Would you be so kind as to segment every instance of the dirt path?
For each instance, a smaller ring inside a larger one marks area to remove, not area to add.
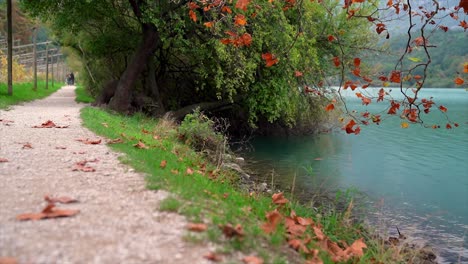
[[[119,154],[112,152],[105,144],[87,145],[75,140],[79,138],[97,139],[96,135],[81,126],[79,111],[82,106],[74,102],[74,86],[66,86],[48,98],[16,107],[9,111],[0,111],[0,156],[9,162],[0,162],[0,257],[14,257],[20,263],[211,263],[202,257],[210,250],[211,246],[203,245],[193,245],[183,241],[186,222],[182,216],[157,211],[158,203],[169,194],[163,191],[150,191],[145,189],[144,176],[119,163],[118,158]],[[78,199],[79,203],[62,205],[58,204],[60,208],[79,209],[80,213],[74,217],[51,219],[36,221],[19,221],[15,219],[18,214],[41,211],[46,204],[43,198],[47,194],[54,196],[68,196]],[[74,163],[84,160],[99,160],[88,164],[95,168],[95,172],[72,171]],[[59,126],[70,126],[67,128],[31,128],[42,123],[50,119]],[[32,148],[22,147],[29,142]]]

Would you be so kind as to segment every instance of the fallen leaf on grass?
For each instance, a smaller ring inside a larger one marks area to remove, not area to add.
[[[228,224],[224,225],[220,225],[220,229],[221,228],[224,235],[229,238],[236,237],[242,237],[245,235],[242,226],[239,224],[237,224],[234,228],[231,224]]]
[[[164,169],[166,167],[167,163],[167,161],[166,160],[162,160],[160,164],[160,168]]]
[[[186,174],[191,175],[194,173],[193,169],[189,168],[186,169]]]
[[[16,264],[19,262],[15,259],[17,258],[9,257],[0,257],[0,264]]]
[[[263,231],[267,234],[271,233],[275,231],[277,226],[281,221],[282,219],[282,215],[276,210],[269,212],[266,214],[267,222],[262,225],[261,227]]]
[[[106,128],[108,128],[108,124],[106,123],[102,123],[100,124]]]
[[[187,225],[187,229],[191,231],[198,232],[203,232],[207,230],[207,225],[203,223],[190,223]]]
[[[151,132],[143,128],[142,128],[141,132],[144,134],[151,134]]]
[[[83,143],[86,144],[94,145],[99,144],[103,141],[101,139],[91,140],[87,138],[88,139],[77,139],[75,140]]]
[[[9,162],[9,160],[4,158],[0,158],[0,163]]]
[[[203,256],[204,258],[214,262],[218,262],[222,261],[222,257],[218,255],[213,252],[210,252]]]
[[[49,203],[61,203],[63,204],[74,203],[78,202],[78,200],[70,197],[65,196],[59,197],[51,197],[47,195],[45,195],[44,199]]]
[[[153,139],[158,140],[162,139],[161,138],[159,135],[155,135],[154,134]]]
[[[265,261],[261,258],[254,256],[247,256],[243,258],[242,257],[242,261],[246,264],[263,264],[264,262]]]
[[[276,193],[272,195],[273,203],[278,204],[276,205],[285,204],[289,201],[283,196],[283,195],[282,191],[281,193]]]
[[[353,244],[345,250],[345,253],[356,257],[360,257],[364,255],[363,248],[367,248],[367,245],[364,243],[363,238],[361,238],[353,242]]]
[[[73,216],[79,213],[79,210],[67,209],[56,209],[54,204],[53,203],[49,203],[40,213],[31,213],[21,214],[16,217],[16,219],[21,221],[30,220],[39,220],[49,218],[68,217]]]
[[[124,143],[123,139],[121,138],[115,138],[117,139],[113,139],[106,142],[106,144],[111,144]]]
[[[149,149],[149,147],[145,145],[142,141],[138,141],[138,143],[133,145],[135,147],[139,149]]]
[[[172,174],[177,175],[179,174],[179,171],[175,169],[172,169],[171,172]]]

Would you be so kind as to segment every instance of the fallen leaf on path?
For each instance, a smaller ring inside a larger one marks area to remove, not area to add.
[[[190,223],[187,225],[187,229],[191,231],[198,232],[203,232],[207,230],[207,225],[203,223]]]
[[[86,167],[87,162],[95,162],[98,160],[94,161],[90,161],[84,160],[85,161],[81,161],[74,164],[76,165],[72,168],[72,171],[79,171],[88,172],[92,172],[96,171],[93,167],[87,166]]]
[[[242,257],[242,261],[246,264],[263,264],[264,262],[265,261],[261,258],[254,256],[247,256],[243,258]]]
[[[0,158],[0,163],[7,162],[9,162],[9,160],[4,158]]]
[[[9,257],[0,257],[0,264],[16,264],[19,262],[15,259],[17,258]]]
[[[214,262],[218,262],[222,261],[222,257],[213,252],[210,252],[203,256],[204,258]]]
[[[74,203],[78,202],[78,200],[70,197],[65,196],[57,197],[51,197],[47,195],[45,195],[43,199],[49,203],[61,203],[63,204]]]
[[[70,125],[62,126],[57,126],[53,121],[49,120],[47,120],[47,121],[43,123],[39,126],[36,126],[38,125],[31,127],[34,128],[68,128],[69,126]]]
[[[239,224],[237,224],[234,228],[231,224],[228,224],[224,225],[220,225],[220,227],[222,230],[222,231],[226,237],[231,238],[236,236],[238,237],[242,237],[245,235],[242,226]]]
[[[22,149],[32,149],[33,148],[31,144],[32,143],[24,143]]]
[[[162,160],[160,164],[160,168],[164,169],[166,167],[167,163],[167,161],[166,160]]]
[[[124,142],[122,138],[115,138],[117,139],[114,139],[107,141],[106,145],[107,144],[113,144],[122,143]]]
[[[67,149],[67,147],[61,146],[56,146],[55,149]]]
[[[149,149],[149,147],[145,145],[142,141],[138,141],[138,143],[133,145],[135,147],[139,149]]]
[[[21,221],[30,220],[39,220],[48,218],[67,217],[73,216],[79,213],[79,210],[67,209],[57,209],[53,203],[49,203],[40,213],[31,213],[21,214],[16,217],[16,219]]]
[[[84,151],[80,151],[78,152],[73,152],[73,154],[78,154],[83,155],[81,154],[86,154],[86,152]]]
[[[76,141],[83,142],[81,143],[95,145],[95,144],[99,144],[103,141],[100,139],[93,140],[87,139],[76,139]]]

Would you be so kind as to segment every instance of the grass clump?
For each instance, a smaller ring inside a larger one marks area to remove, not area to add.
[[[57,91],[60,87],[56,84],[53,88],[50,84],[47,90],[45,89],[46,85],[45,81],[38,81],[37,86],[37,90],[33,91],[34,84],[31,82],[21,83],[17,83],[13,84],[13,95],[11,96],[8,95],[8,89],[7,84],[0,84],[0,109],[5,109],[9,106],[24,102],[31,101],[38,99],[44,98]]]
[[[113,114],[96,108],[87,107],[81,110],[84,125],[99,135],[112,139],[120,139],[120,143],[112,144],[111,147],[126,154],[126,161],[137,170],[147,174],[147,186],[151,189],[165,189],[175,194],[177,198],[168,198],[161,203],[161,209],[182,213],[192,222],[205,222],[209,229],[204,233],[205,238],[222,245],[223,251],[227,255],[237,255],[232,253],[239,250],[246,255],[254,254],[263,257],[266,263],[303,263],[310,255],[293,250],[288,245],[291,235],[288,230],[286,219],[296,215],[305,218],[310,218],[324,233],[330,242],[350,245],[355,241],[363,237],[367,245],[364,256],[358,259],[353,259],[353,263],[368,263],[373,261],[377,263],[394,263],[387,250],[382,249],[380,244],[371,239],[362,226],[350,223],[348,214],[335,211],[320,212],[296,203],[289,202],[282,205],[274,204],[271,198],[258,193],[251,193],[239,190],[232,183],[232,174],[218,169],[218,166],[206,160],[205,156],[194,151],[192,147],[198,146],[197,150],[203,150],[209,143],[206,139],[221,140],[215,132],[207,132],[214,124],[197,112],[188,117],[178,129],[170,119],[153,120],[138,114],[131,117]],[[266,215],[276,210],[282,214],[282,222],[270,233],[265,233],[263,227],[267,220]],[[301,239],[309,238],[309,246],[319,249],[320,245],[313,231],[310,227]],[[223,233],[227,226],[240,227],[242,235],[227,238]],[[319,257],[326,263],[335,263],[329,255],[321,249]],[[144,144],[145,148],[136,148],[137,144]],[[182,143],[188,142],[191,147]]]
[[[76,96],[75,101],[79,103],[93,103],[95,100],[95,98],[90,94],[88,90],[86,90],[83,86],[79,85],[77,85],[75,91]]]

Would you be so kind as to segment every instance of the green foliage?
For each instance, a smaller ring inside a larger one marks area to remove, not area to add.
[[[75,92],[76,96],[75,101],[81,103],[93,103],[95,100],[89,93],[82,85],[78,85],[75,90]]]
[[[193,113],[186,115],[180,126],[178,127],[178,131],[181,137],[185,142],[187,144],[193,148],[198,151],[210,150],[211,151],[216,151],[221,147],[219,146],[224,146],[225,142],[224,136],[214,130],[214,121],[210,119],[202,113],[197,108]]]
[[[44,81],[38,81],[37,91],[33,91],[33,83],[17,83],[13,84],[13,95],[9,97],[7,93],[8,89],[6,84],[0,83],[0,109],[4,109],[11,105],[14,105],[23,102],[31,101],[43,98],[48,96],[58,90],[60,87],[56,85],[52,88],[50,84],[49,87],[46,91]]]

